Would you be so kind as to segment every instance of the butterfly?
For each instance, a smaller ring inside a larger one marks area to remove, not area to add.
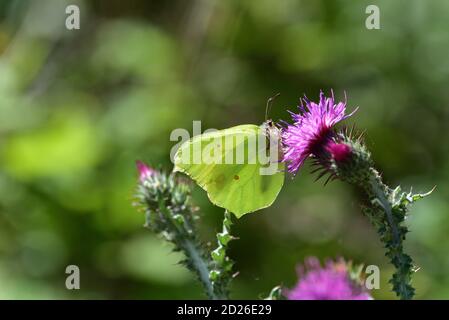
[[[281,132],[272,120],[267,120],[259,126],[251,124],[240,125],[226,129],[198,135],[183,143],[176,152],[174,158],[174,171],[185,173],[207,192],[209,198],[212,203],[229,211],[239,218],[244,215],[270,206],[276,199],[284,183],[284,164],[282,163]],[[267,100],[266,117],[272,102],[277,95]]]

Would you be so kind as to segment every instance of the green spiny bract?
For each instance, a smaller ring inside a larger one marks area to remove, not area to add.
[[[189,236],[194,234],[194,223],[196,219],[194,215],[195,209],[190,202],[190,186],[185,182],[177,178],[172,174],[168,175],[160,172],[156,172],[141,181],[138,186],[137,198],[141,207],[146,212],[146,222],[145,226],[157,233],[161,233],[169,240],[177,236],[180,231]]]

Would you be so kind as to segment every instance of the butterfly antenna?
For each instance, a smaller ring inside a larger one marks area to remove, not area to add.
[[[267,121],[269,112],[273,103],[274,100],[279,96],[280,96],[280,93],[277,93],[277,94],[271,97],[267,100],[266,109],[265,117],[265,121]]]

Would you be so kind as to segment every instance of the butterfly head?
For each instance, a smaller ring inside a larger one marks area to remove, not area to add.
[[[261,125],[263,129],[264,130],[268,140],[270,140],[274,138],[276,140],[280,140],[281,131],[276,124],[272,119],[269,119],[264,122]]]
[[[265,135],[267,143],[266,147],[267,151],[271,150],[272,151],[277,150],[277,158],[272,162],[277,162],[281,160],[283,157],[282,145],[281,134],[281,130],[276,124],[273,120],[269,119],[262,123],[261,127]]]

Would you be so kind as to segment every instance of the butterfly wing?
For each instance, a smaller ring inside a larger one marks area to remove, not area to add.
[[[206,191],[211,202],[218,206],[222,207],[240,217],[247,213],[255,211],[269,206],[273,203],[282,187],[284,180],[283,163],[263,163],[254,150],[254,142],[256,142],[256,150],[262,147],[259,143],[262,139],[266,139],[266,134],[262,127],[254,125],[241,125],[216,132],[202,134],[191,139],[180,147],[175,155],[175,166],[174,171],[179,171],[188,175]],[[260,174],[268,165],[275,166],[274,174]]]

